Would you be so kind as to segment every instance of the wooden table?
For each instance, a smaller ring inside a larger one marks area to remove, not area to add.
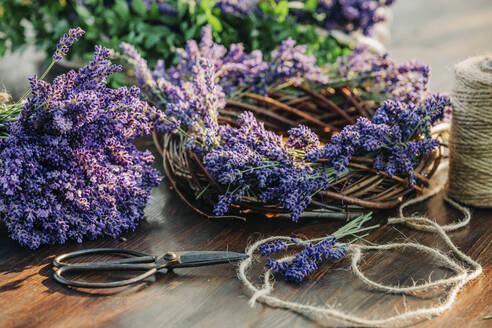
[[[80,290],[67,288],[54,281],[51,263],[55,255],[84,248],[103,247],[122,247],[153,254],[171,250],[222,250],[243,251],[248,243],[262,236],[291,234],[319,237],[334,231],[344,223],[339,221],[310,220],[297,224],[284,220],[255,217],[245,223],[235,222],[212,222],[195,214],[171,191],[165,182],[153,191],[154,201],[146,210],[146,219],[134,233],[125,234],[127,241],[104,239],[86,242],[82,245],[71,243],[61,246],[42,247],[35,251],[22,248],[8,238],[5,230],[0,231],[0,327],[165,327],[313,327],[321,325],[334,325],[334,321],[318,323],[287,311],[258,304],[253,308],[248,307],[248,299],[240,282],[236,276],[236,267],[231,264],[208,267],[181,269],[171,274],[161,274],[139,285],[113,290]],[[348,270],[348,259],[338,263],[325,265],[307,281],[299,285],[277,281],[275,294],[284,298],[312,304],[333,304],[361,315],[375,318],[402,311],[405,306],[412,308],[428,304],[429,300],[383,294],[367,290]],[[451,234],[452,240],[464,251],[483,265],[484,274],[466,286],[452,310],[437,318],[421,323],[420,327],[491,327],[492,321],[482,319],[492,313],[492,211],[474,210],[471,226]],[[427,257],[414,252],[396,253],[371,253],[366,256],[362,269],[369,276],[383,283],[407,285],[425,279],[432,273],[432,280],[451,274],[431,263]],[[384,226],[371,233],[369,239],[380,244],[396,241],[415,241],[438,247],[443,245],[434,234],[418,232],[399,225],[394,227]],[[457,212],[447,207],[439,195],[418,209],[443,224],[459,219]],[[394,212],[377,213],[374,221],[384,225],[387,217]],[[254,271],[258,277],[261,268],[260,264]]]
[[[169,275],[162,274],[138,286],[111,291],[89,291],[69,289],[53,281],[51,263],[55,255],[79,249],[97,247],[122,247],[155,254],[169,250],[224,250],[243,251],[249,242],[263,236],[292,234],[316,237],[332,232],[341,226],[342,222],[307,221],[297,224],[286,221],[256,217],[245,224],[210,222],[194,213],[164,184],[154,190],[154,205],[148,207],[146,214],[147,218],[134,233],[126,234],[127,242],[109,239],[101,239],[79,245],[72,243],[63,246],[43,247],[36,251],[25,249],[10,241],[5,230],[0,230],[0,327],[238,327],[310,327],[334,325],[332,321],[317,323],[284,310],[270,308],[259,304],[252,308],[248,308],[248,299],[240,282],[236,277],[236,267],[232,265],[185,269]],[[489,0],[463,1],[459,0],[411,1],[397,1],[394,7],[396,17],[390,49],[398,60],[417,58],[433,67],[434,76],[432,83],[434,90],[450,90],[452,86],[452,64],[472,54],[490,51],[492,7]],[[309,280],[299,286],[277,281],[275,294],[287,299],[313,304],[333,304],[361,315],[375,318],[411,308],[426,305],[428,301],[414,297],[405,298],[368,291],[351,273],[346,259],[334,265],[326,265]],[[485,321],[482,317],[492,314],[492,211],[473,210],[472,223],[466,228],[451,234],[452,240],[466,253],[483,265],[485,274],[465,286],[452,310],[437,318],[420,323],[418,327],[492,327],[492,320]],[[434,280],[449,274],[431,263],[427,257],[412,252],[400,254],[374,253],[367,255],[362,270],[372,278],[387,284],[411,284],[413,280],[428,279],[430,272]],[[413,231],[402,226],[384,226],[371,234],[369,239],[381,244],[393,241],[416,241],[433,246],[443,246],[434,234]],[[440,195],[426,204],[409,210],[425,212],[442,224],[459,219],[456,212],[446,207]],[[387,217],[394,213],[390,211],[377,214],[375,221],[384,224]]]

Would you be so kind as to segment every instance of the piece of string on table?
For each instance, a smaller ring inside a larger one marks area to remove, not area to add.
[[[405,216],[403,212],[407,206],[424,201],[438,193],[442,189],[437,189],[424,196],[409,200],[400,206],[398,217],[388,219],[388,224],[404,224],[416,230],[436,233],[454,253],[456,260],[439,250],[417,243],[394,243],[373,246],[354,244],[350,245],[348,249],[353,274],[368,288],[386,293],[411,295],[415,293],[443,287],[450,287],[445,297],[439,304],[405,312],[384,318],[374,319],[366,318],[328,306],[316,306],[283,300],[270,294],[273,290],[272,278],[273,273],[271,269],[266,271],[263,278],[263,285],[258,287],[246,276],[255,258],[255,252],[260,245],[276,240],[290,240],[292,237],[282,236],[271,237],[257,241],[248,247],[246,252],[250,257],[239,264],[238,275],[251,297],[249,303],[251,307],[257,302],[263,303],[273,307],[287,309],[315,320],[321,320],[329,318],[338,320],[351,325],[364,326],[378,326],[401,325],[438,315],[451,308],[456,299],[457,295],[464,285],[481,274],[483,267],[458,249],[446,233],[466,226],[470,221],[471,215],[469,210],[445,196],[445,201],[464,214],[463,219],[457,223],[441,226],[426,217],[418,216]],[[359,265],[363,252],[370,251],[400,249],[407,249],[411,248],[430,255],[442,265],[455,273],[450,277],[413,286],[405,287],[385,285],[371,280],[360,270]],[[291,261],[293,256],[285,256],[278,261]],[[467,267],[463,266],[459,261],[465,263]]]

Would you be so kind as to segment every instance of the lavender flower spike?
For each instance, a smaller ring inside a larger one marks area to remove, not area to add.
[[[65,33],[63,37],[62,37],[57,45],[57,49],[53,55],[53,61],[59,61],[67,54],[69,49],[78,38],[85,34],[85,31],[79,27],[77,27],[77,28],[69,30],[68,34]]]

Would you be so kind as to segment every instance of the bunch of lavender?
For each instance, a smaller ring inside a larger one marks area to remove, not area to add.
[[[217,121],[218,111],[224,108],[225,100],[224,88],[239,86],[234,81],[242,80],[246,88],[264,86],[269,82],[258,83],[251,67],[261,68],[254,72],[263,73],[263,81],[270,77],[279,83],[296,78],[297,74],[302,77],[318,74],[302,47],[297,52],[294,42],[288,40],[273,52],[273,62],[254,65],[244,71],[241,61],[247,60],[240,47],[227,53],[225,48],[212,42],[209,30],[205,30],[201,43],[190,41],[186,49],[180,51],[180,65],[166,70],[162,64],[152,73],[137,52],[127,44],[122,47],[126,55],[134,61],[139,82],[166,110],[154,117],[156,127],[162,132],[178,132],[186,138],[186,146],[201,155],[207,169],[216,180],[227,188],[224,194],[220,195],[214,211],[218,215],[225,215],[232,203],[239,202],[246,197],[252,196],[266,203],[275,203],[290,211],[292,220],[296,221],[311,202],[313,196],[320,191],[329,188],[331,182],[349,171],[349,163],[353,156],[368,156],[374,158],[374,167],[393,176],[397,174],[408,176],[411,184],[415,183],[415,169],[422,158],[438,146],[438,142],[430,137],[430,126],[441,118],[443,109],[449,106],[449,99],[436,95],[423,101],[423,92],[418,91],[419,103],[408,103],[414,96],[397,101],[388,101],[377,111],[372,120],[361,118],[354,125],[348,126],[340,133],[332,137],[331,143],[321,146],[316,135],[308,127],[300,126],[290,130],[287,142],[268,130],[249,113],[244,113],[238,118],[239,127],[218,126]],[[384,59],[372,79],[399,85],[403,84],[402,72],[406,70]],[[385,73],[389,72],[396,72],[390,80]],[[425,91],[426,82],[421,85]],[[319,159],[327,160],[320,164]]]
[[[108,61],[110,54],[108,49],[96,47],[94,60],[77,72],[71,71],[58,77],[50,84],[34,76],[31,80],[31,94],[27,99],[16,122],[8,126],[9,136],[0,143],[0,219],[7,226],[10,236],[21,244],[34,249],[44,244],[64,243],[68,240],[82,241],[104,235],[115,237],[122,232],[134,229],[143,216],[143,211],[151,190],[160,180],[159,173],[152,167],[153,157],[149,152],[139,152],[131,141],[137,136],[149,134],[151,127],[149,118],[156,110],[139,98],[139,91],[137,87],[114,89],[106,87],[106,78],[121,68]],[[53,60],[58,60],[74,40],[67,36],[61,40]]]
[[[302,154],[308,150],[319,146],[319,139],[306,127],[302,126],[289,130],[290,137],[285,143],[279,135],[265,129],[263,123],[257,121],[251,112],[244,112],[238,119],[239,127],[219,126],[217,122],[217,112],[225,106],[224,95],[220,86],[216,84],[215,67],[210,61],[202,57],[198,57],[194,65],[190,65],[186,74],[180,74],[178,79],[174,79],[175,85],[164,78],[145,85],[152,90],[158,89],[164,91],[165,99],[160,99],[166,104],[165,111],[152,114],[156,129],[163,133],[176,132],[186,138],[185,146],[190,150],[203,156],[204,163],[208,171],[218,182],[227,187],[227,191],[219,197],[214,210],[217,215],[224,215],[232,203],[241,201],[243,197],[253,195],[265,202],[276,202],[291,212],[291,219],[296,221],[311,201],[312,196],[335,180],[335,170],[320,164],[309,165],[302,160]],[[146,70],[147,74],[138,73],[139,80],[143,80],[149,76]],[[126,54],[133,50],[124,44]],[[159,92],[154,97],[164,97]]]
[[[315,12],[322,17],[322,23],[327,30],[331,30],[338,29],[343,31],[349,33],[359,30],[366,35],[370,35],[373,30],[374,24],[384,21],[385,17],[381,15],[381,8],[391,5],[395,0],[319,0],[318,5]]]
[[[439,141],[430,136],[430,127],[442,118],[443,109],[449,106],[449,98],[439,95],[432,95],[419,105],[390,101],[385,102],[376,112],[372,120],[360,117],[355,124],[345,127],[340,133],[333,136],[330,143],[321,146],[315,134],[308,127],[300,126],[289,131],[289,136],[286,142],[278,135],[266,130],[261,122],[257,122],[252,113],[246,112],[238,118],[239,128],[220,126],[218,132],[219,144],[208,151],[203,158],[206,168],[220,184],[227,186],[227,191],[219,197],[215,210],[216,215],[225,215],[231,203],[240,202],[244,196],[252,196],[266,203],[275,203],[290,211],[292,220],[296,221],[319,191],[327,189],[336,178],[342,176],[350,170],[349,163],[353,156],[374,157],[374,168],[385,172],[391,176],[398,174],[408,176],[410,184],[414,185],[416,181],[416,169],[423,156],[427,155],[439,146]],[[323,164],[319,163],[319,159],[327,159]]]
[[[303,81],[314,82],[324,84],[328,82],[328,78],[316,64],[316,58],[312,55],[307,54],[307,47],[302,45],[296,46],[296,41],[290,38],[284,40],[281,45],[272,51],[269,66],[266,71],[262,73],[265,77],[265,85],[269,86],[275,83],[283,83],[290,80],[300,84]]]
[[[352,82],[353,86],[358,88],[380,99],[390,99],[407,103],[419,103],[425,99],[430,73],[430,67],[416,62],[411,62],[404,64],[398,64],[391,60],[388,53],[381,55],[371,53],[366,47],[361,46],[356,48],[353,52],[339,59],[339,67],[338,74],[347,81]]]
[[[290,212],[292,221],[296,221],[310,203],[313,196],[318,192],[326,188],[336,177],[336,172],[331,168],[321,164],[309,164],[302,160],[301,154],[308,150],[319,146],[318,138],[307,128],[302,126],[290,130],[288,141],[284,142],[281,136],[265,129],[263,123],[257,121],[251,112],[245,112],[238,118],[239,128],[220,126],[220,145],[212,149],[204,156],[203,160],[208,171],[221,184],[227,186],[226,194],[220,195],[214,210],[217,215],[225,215],[231,203],[241,201],[244,196],[254,196],[266,203],[277,203]]]
[[[437,94],[429,96],[422,104],[412,104],[390,100],[386,101],[376,112],[372,119],[359,118],[354,125],[346,126],[339,134],[333,135],[331,142],[322,147],[313,148],[306,153],[305,159],[314,162],[322,158],[327,159],[339,173],[346,170],[350,161],[353,156],[370,156],[374,158],[374,168],[385,172],[390,176],[397,174],[408,175],[410,184],[414,185],[416,181],[415,170],[423,156],[427,155],[439,146],[439,141],[431,137],[431,127],[443,118],[443,111],[450,106],[450,99],[446,96]]]
[[[158,100],[159,96],[168,97],[165,89],[161,88],[162,84],[170,83],[178,85],[192,79],[193,70],[199,58],[206,58],[214,67],[215,80],[229,97],[235,94],[238,89],[247,87],[261,93],[265,93],[268,87],[291,80],[299,83],[303,81],[322,83],[326,83],[328,78],[316,64],[316,60],[314,56],[308,54],[305,46],[296,45],[295,41],[289,38],[271,53],[271,61],[264,61],[262,53],[257,50],[248,54],[244,52],[243,44],[233,44],[228,51],[224,46],[214,43],[212,39],[211,26],[206,26],[202,31],[202,38],[199,44],[194,40],[188,41],[185,49],[177,49],[179,64],[166,70],[164,61],[158,62],[153,73],[148,67],[146,62],[131,45],[125,44],[120,45],[124,54],[135,67],[138,81],[140,86],[153,101]]]
[[[166,105],[164,112],[153,113],[152,119],[157,130],[165,133],[176,132],[186,138],[185,147],[203,156],[204,164],[212,176],[220,183],[228,187],[224,195],[220,195],[214,210],[217,215],[224,215],[228,210],[231,203],[240,201],[245,196],[255,195],[265,202],[276,202],[291,212],[292,220],[296,221],[309,204],[313,195],[335,179],[335,171],[320,164],[310,166],[303,161],[301,154],[309,149],[319,146],[319,141],[316,135],[307,128],[302,126],[292,129],[287,143],[278,135],[265,129],[263,123],[256,121],[252,113],[246,112],[238,117],[239,128],[219,126],[217,122],[218,111],[225,106],[225,97],[220,86],[216,83],[215,66],[204,57],[197,57],[195,63],[185,70],[180,71],[177,79],[171,79],[175,84],[165,79],[153,80],[145,85],[152,90],[161,89],[164,94],[154,93],[154,97],[161,99]],[[148,70],[143,70],[137,75],[139,80],[145,80],[149,75]],[[133,48],[123,45],[126,55],[130,54]]]
[[[284,275],[287,281],[297,282],[301,282],[318,269],[320,263],[324,260],[339,260],[345,255],[349,245],[351,242],[344,244],[339,244],[338,241],[347,236],[351,236],[355,237],[354,241],[358,239],[362,239],[368,234],[360,235],[356,235],[362,232],[379,227],[379,225],[375,225],[368,227],[363,227],[364,224],[371,219],[371,212],[353,220],[332,234],[325,237],[308,240],[299,240],[293,237],[289,242],[279,239],[272,243],[264,244],[258,247],[262,257],[267,257],[266,267],[274,272],[278,274]],[[277,260],[271,255],[285,253],[291,247],[297,247],[302,245],[302,250],[294,256],[292,260]]]

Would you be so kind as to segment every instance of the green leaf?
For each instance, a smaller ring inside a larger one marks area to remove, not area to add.
[[[150,48],[157,44],[160,40],[160,39],[159,35],[154,34],[150,34],[145,38],[144,47],[146,48]]]
[[[159,16],[159,12],[158,7],[156,2],[152,2],[149,12],[150,12],[150,17],[154,18],[154,19],[158,17]]]
[[[196,31],[196,26],[194,26],[189,29],[185,31],[185,36],[186,40],[192,39],[195,35]]]
[[[283,0],[279,2],[276,8],[276,14],[278,17],[278,21],[280,22],[284,21],[288,14],[289,10],[288,2],[287,0]]]
[[[92,16],[92,15],[88,9],[85,6],[77,5],[75,8],[76,13],[85,21],[89,20]]]
[[[221,32],[222,30],[222,25],[220,21],[217,17],[210,14],[211,15],[207,15],[207,20],[208,22],[211,26],[213,30],[217,32]]]
[[[59,35],[62,35],[68,31],[70,27],[67,21],[63,20],[60,20],[55,24],[54,29],[55,33]]]
[[[211,11],[215,5],[217,1],[215,0],[201,0],[200,3],[200,7],[206,12],[211,12]]]
[[[126,0],[116,0],[114,5],[113,8],[118,15],[125,20],[128,19],[130,13],[129,12],[129,8],[127,3]]]
[[[318,5],[318,0],[306,0],[305,3],[305,10],[310,12],[314,12],[316,9]]]
[[[132,9],[139,15],[143,17],[144,16],[147,14],[147,9],[143,0],[132,0]]]
[[[121,72],[117,72],[108,77],[108,83],[111,87],[116,89],[125,85],[128,85],[128,82],[125,74]]]

